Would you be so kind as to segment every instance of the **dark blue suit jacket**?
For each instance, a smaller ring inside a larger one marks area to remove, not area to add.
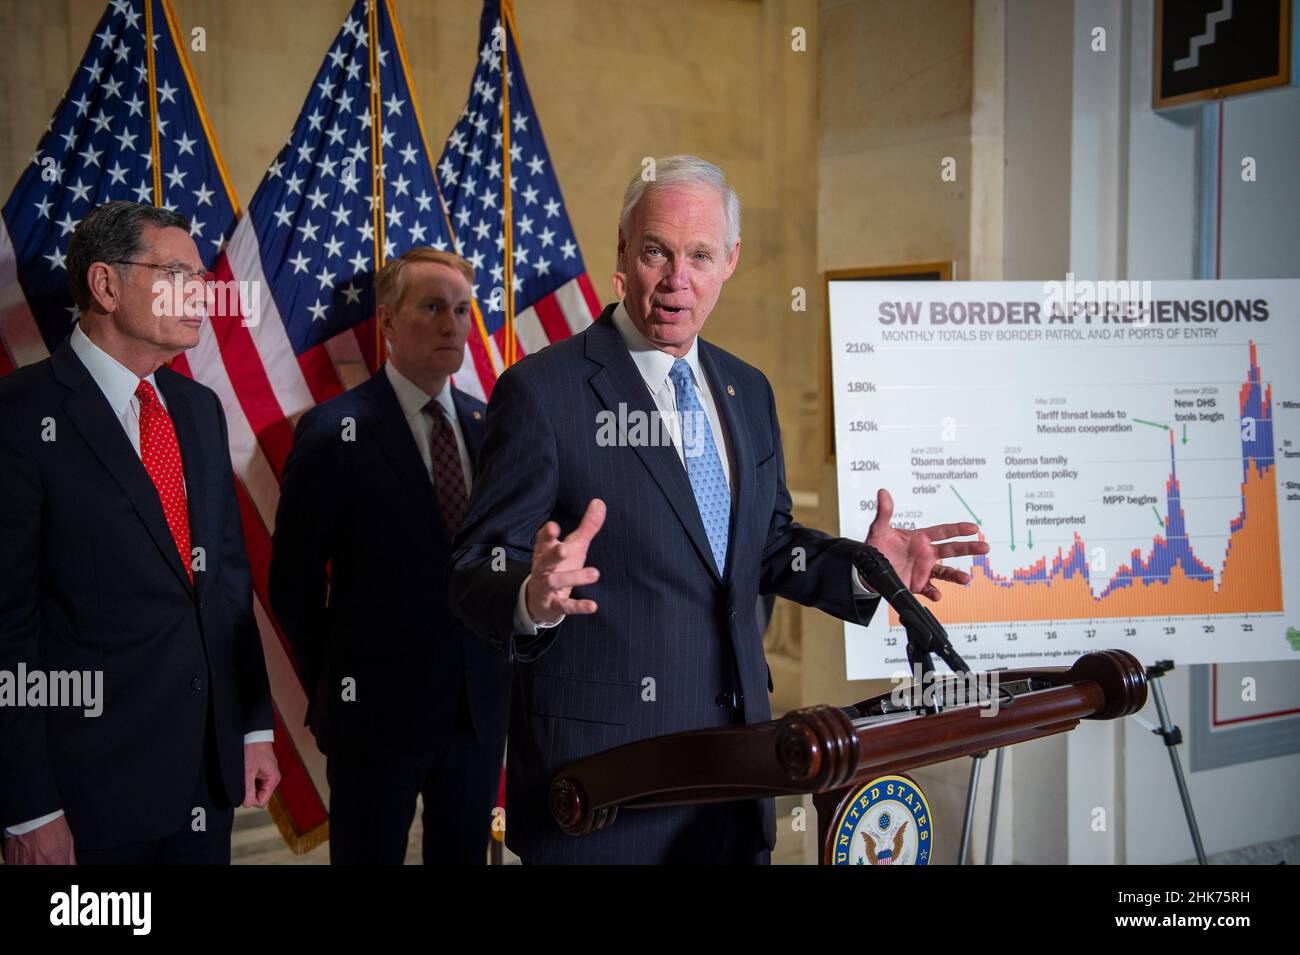
[[[269,597],[291,647],[310,701],[308,720],[323,752],[348,743],[370,750],[426,755],[456,729],[457,712],[466,696],[478,740],[498,745],[505,735],[510,675],[508,661],[472,635],[450,612],[447,595],[452,544],[439,510],[435,490],[391,384],[382,369],[357,387],[307,412],[299,422],[283,476],[272,550]],[[453,388],[453,398],[471,462],[482,443],[484,404]],[[342,700],[342,680],[355,679],[355,700]]]
[[[211,705],[222,787],[234,806],[243,801],[243,735],[274,727],[265,663],[251,603],[251,584],[234,487],[224,414],[213,391],[162,366],[154,377],[171,416],[183,459],[192,544],[205,552],[191,585],[166,522],[157,492],[115,413],[86,368],[66,342],[47,359],[0,379],[0,669],[91,670],[103,670],[103,714],[89,719],[78,709],[0,709],[0,824],[13,825],[64,808],[78,848],[102,848],[161,838],[188,823],[203,756],[205,733]]]
[[[584,332],[532,354],[506,371],[495,385],[470,510],[457,541],[452,593],[457,614],[492,644],[517,655],[507,767],[507,841],[522,856],[538,862],[656,862],[690,857],[699,806],[623,812],[610,829],[579,838],[564,835],[549,816],[547,794],[552,775],[570,761],[631,741],[689,729],[770,719],[770,679],[754,609],[759,592],[777,594],[855,622],[866,623],[878,602],[855,600],[850,574],[858,544],[803,527],[793,521],[773,392],[763,373],[701,339],[698,352],[734,452],[729,552],[723,577],[718,574],[685,469],[672,446],[604,447],[598,441],[598,415],[605,411],[654,411],[654,401],[611,319],[612,305]],[[588,563],[602,571],[599,583],[580,591],[600,605],[595,615],[570,617],[531,640],[515,638],[512,617],[517,590],[528,572],[534,536],[545,521],[556,520],[567,535],[596,496],[608,505],[606,522],[589,550]],[[763,800],[754,815],[754,843],[775,844],[774,801]],[[493,558],[497,547],[504,548],[505,566]]]

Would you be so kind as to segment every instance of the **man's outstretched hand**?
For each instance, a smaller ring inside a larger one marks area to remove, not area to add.
[[[595,583],[599,577],[599,570],[585,566],[588,549],[592,540],[604,523],[606,508],[601,499],[592,499],[578,527],[561,541],[559,524],[551,520],[540,528],[535,538],[531,574],[526,589],[525,599],[530,618],[536,625],[551,626],[568,614],[593,614],[598,607],[593,600],[570,598],[572,587]]]
[[[972,522],[947,523],[914,530],[891,527],[894,506],[890,493],[883,488],[878,491],[876,515],[868,531],[866,543],[874,547],[889,560],[901,579],[911,591],[935,601],[941,600],[941,593],[932,580],[942,580],[964,585],[970,582],[970,574],[944,565],[940,562],[948,558],[987,554],[990,549],[986,542],[948,540],[952,538],[976,535],[979,531],[978,525]]]

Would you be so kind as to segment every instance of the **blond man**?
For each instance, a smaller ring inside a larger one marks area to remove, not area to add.
[[[300,420],[283,478],[270,570],[271,604],[289,640],[310,701],[307,720],[328,762],[332,863],[403,863],[417,797],[423,795],[423,861],[484,863],[503,753],[510,664],[451,617],[447,599],[451,545],[466,511],[485,420],[485,405],[451,385],[451,376],[460,369],[472,320],[473,269],[461,256],[428,248],[415,248],[388,263],[375,278],[375,311],[389,349],[386,365],[358,387],[311,410]]]

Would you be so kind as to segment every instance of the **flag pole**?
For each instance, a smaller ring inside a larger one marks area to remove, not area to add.
[[[158,129],[158,110],[156,86],[156,70],[153,43],[153,0],[144,0],[145,24],[145,39],[148,90],[151,122],[150,133],[154,205],[160,208],[163,204],[160,159],[160,139]]]
[[[228,170],[217,144],[204,103],[180,34],[176,14],[169,0],[161,0],[161,4],[170,34],[197,110],[201,126],[208,140],[209,145],[220,179],[232,208],[235,221],[240,217],[241,209],[231,183]]]
[[[511,174],[508,54],[510,43],[510,25],[513,20],[512,0],[501,0],[502,56],[502,133],[504,198],[503,202],[504,266],[505,287],[503,301],[504,315],[504,348],[503,363],[507,368],[516,361],[516,346],[514,322],[513,247],[513,231],[511,181]]]
[[[146,53],[148,96],[150,109],[150,133],[151,167],[153,183],[153,205],[157,208],[161,208],[163,204],[160,144],[160,136],[158,126],[158,110],[156,86],[156,70],[153,43],[153,0],[144,0],[145,25],[144,42]],[[170,368],[175,356],[167,360],[166,365]]]
[[[412,107],[420,133],[425,155],[430,166],[431,177],[439,205],[440,212],[451,239],[453,252],[460,255],[460,244],[444,198],[423,122],[415,85],[412,79],[400,21],[397,17],[392,0],[384,0],[393,29],[397,50],[412,101]],[[484,354],[494,374],[498,376],[501,370],[497,365],[477,297],[473,296],[471,304],[475,327],[482,343]]]
[[[420,111],[420,100],[415,91],[415,82],[411,78],[411,63],[406,56],[406,44],[402,37],[402,24],[393,6],[393,0],[383,0],[389,11],[389,22],[393,23],[393,38],[398,46],[398,56],[402,62],[402,70],[407,79],[407,87],[411,94],[411,109],[415,111],[415,121],[420,130],[420,141],[424,146],[424,155],[428,157],[430,174],[433,179],[433,190],[438,197],[438,209],[442,214],[442,220],[447,226],[447,235],[451,235],[451,251],[460,256],[460,243],[456,236],[456,228],[447,212],[447,200],[442,197],[442,183],[438,183],[438,171],[433,164],[433,153],[429,151],[429,136],[425,135],[424,126]],[[491,344],[477,296],[473,296],[470,304],[474,318],[474,325],[493,374],[501,374],[491,350]]]
[[[374,258],[376,279],[384,264],[384,226],[383,185],[380,174],[382,139],[380,132],[382,109],[378,53],[379,32],[378,27],[378,0],[367,0],[368,28],[370,41],[368,53],[370,80],[371,139],[372,195],[372,221],[374,233]],[[383,365],[385,358],[385,342],[376,304],[374,366],[372,371],[376,371]]]

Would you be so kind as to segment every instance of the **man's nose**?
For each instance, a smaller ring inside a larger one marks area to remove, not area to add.
[[[689,273],[687,261],[681,258],[677,258],[672,260],[664,278],[665,283],[672,289],[683,289],[689,285]]]
[[[214,294],[211,288],[205,283],[202,287],[191,290],[187,298],[188,313],[196,317],[207,317],[213,311],[214,299]]]

